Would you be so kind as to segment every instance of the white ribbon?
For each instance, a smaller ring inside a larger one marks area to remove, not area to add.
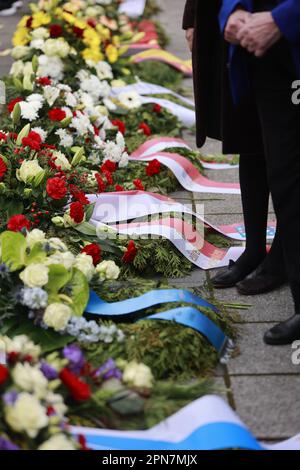
[[[123,1],[119,7],[119,11],[120,13],[124,13],[133,18],[135,18],[141,16],[145,10],[146,0],[123,0]]]

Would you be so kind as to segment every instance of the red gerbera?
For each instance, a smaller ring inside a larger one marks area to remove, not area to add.
[[[66,183],[64,179],[57,177],[52,178],[48,179],[46,186],[46,190],[48,195],[53,199],[58,200],[62,199],[66,196],[67,192],[67,188]]]
[[[18,214],[11,217],[8,222],[7,225],[8,230],[16,232],[18,232],[25,228],[28,230],[30,229],[30,222],[25,216],[21,214]]]
[[[130,240],[128,244],[127,249],[122,258],[122,261],[125,263],[132,263],[135,258],[137,253],[137,249],[133,240]]]
[[[158,113],[160,113],[162,108],[162,106],[156,103],[157,104],[154,104],[153,108],[153,112]]]
[[[90,399],[91,395],[91,391],[89,385],[80,379],[72,372],[66,367],[61,370],[59,377],[60,379],[69,391],[74,400],[79,401],[85,401]]]
[[[42,85],[40,86],[44,86],[51,85],[52,84],[52,80],[47,77],[41,77],[36,79],[37,84]]]
[[[142,181],[139,179],[135,179],[134,181],[133,179],[133,183],[136,189],[139,190],[144,191],[144,187]]]
[[[101,171],[108,171],[112,173],[116,171],[117,167],[117,164],[115,162],[108,160],[107,160],[102,164],[101,169]]]
[[[120,133],[121,132],[124,136],[126,132],[126,127],[124,122],[118,119],[116,119],[111,121],[113,125],[117,127]]]
[[[13,112],[14,108],[15,105],[20,102],[24,100],[20,97],[18,97],[16,98],[11,100],[7,105],[7,109],[9,113]]]
[[[66,112],[63,110],[59,108],[54,108],[48,112],[48,116],[51,121],[61,121],[66,118]]]
[[[141,129],[143,131],[144,135],[148,136],[152,135],[150,134],[152,133],[150,128],[148,124],[144,122],[143,122],[139,124],[139,129]]]
[[[51,24],[49,30],[51,39],[52,38],[57,38],[61,36],[62,36],[63,30],[61,26],[62,25],[56,24]]]
[[[156,159],[153,159],[155,160],[149,162],[146,168],[146,173],[148,176],[152,176],[160,173],[161,166],[160,162]]]
[[[78,201],[70,204],[70,215],[74,222],[78,224],[82,222],[84,218],[84,214],[85,216],[83,205],[79,202]]]
[[[81,253],[85,253],[90,256],[92,257],[94,265],[96,266],[100,261],[101,259],[101,250],[100,246],[94,243],[92,243],[90,244],[85,246],[81,251]]]
[[[24,137],[22,140],[22,144],[24,147],[28,146],[33,150],[40,150],[42,141],[41,136],[37,133],[33,131],[30,131],[27,137]]]
[[[104,192],[105,190],[105,184],[100,174],[96,172],[95,177],[97,181],[98,187],[99,192]]]
[[[0,181],[1,181],[5,174],[7,170],[7,167],[4,161],[0,155]]]
[[[1,385],[8,379],[9,373],[8,369],[4,365],[0,364],[0,385]]]

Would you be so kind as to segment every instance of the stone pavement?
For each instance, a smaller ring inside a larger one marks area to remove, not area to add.
[[[287,287],[276,293],[253,298],[238,296],[235,289],[216,292],[216,297],[228,303],[251,304],[249,309],[240,311],[240,318],[238,326],[240,355],[232,359],[227,366],[218,368],[216,383],[230,389],[227,395],[228,400],[257,437],[264,440],[282,440],[300,432],[300,367],[291,363],[291,347],[275,348],[265,346],[262,340],[263,332],[276,322],[287,318],[292,310],[292,302]],[[172,196],[184,203],[204,203],[206,218],[213,223],[224,224],[242,221],[240,197],[236,195],[192,194],[185,191],[179,191]],[[171,39],[169,50],[185,59],[189,54],[181,27],[181,20],[184,0],[160,0],[159,3],[163,10],[159,17]],[[9,47],[12,34],[19,19],[26,11],[25,7],[14,17],[0,18],[0,22],[3,26],[0,32],[0,50]],[[190,276],[176,281],[176,285],[186,287],[201,286],[209,274],[196,268]],[[238,181],[238,175],[236,170],[209,171],[209,178],[222,181]],[[210,140],[202,151],[207,153],[220,152],[220,143]],[[0,57],[0,77],[8,72],[11,61],[8,57]],[[186,79],[184,84],[192,95],[192,80]],[[194,137],[186,132],[185,138],[194,147]]]

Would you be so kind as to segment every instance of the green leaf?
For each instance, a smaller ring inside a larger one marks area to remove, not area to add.
[[[2,255],[2,261],[9,266],[11,271],[16,271],[21,269],[25,265],[26,251],[26,240],[24,236],[20,233],[6,231],[1,235]]]
[[[26,256],[25,262],[26,266],[33,263],[37,264],[39,263],[43,263],[45,260],[47,256],[45,252],[41,243],[36,243],[30,250],[30,251]]]
[[[58,292],[70,281],[71,277],[71,273],[62,265],[56,264],[54,264],[49,266],[49,279],[47,284],[44,288],[50,293],[55,294]]]
[[[35,326],[32,321],[24,316],[20,317],[16,316],[16,317],[4,321],[3,326],[0,327],[0,334],[7,335],[11,337],[23,334],[27,335],[34,343],[39,345],[44,353],[59,349],[63,347],[67,344],[74,340],[74,338],[68,335],[65,336],[55,332],[54,330],[50,329],[45,330],[38,326]]]
[[[37,188],[42,182],[45,176],[45,170],[42,170],[34,177],[31,183],[34,188]]]
[[[86,209],[85,213],[86,217],[86,221],[89,221],[93,214],[94,210],[94,208],[95,204],[89,204]]]
[[[89,285],[87,280],[85,276],[81,271],[74,267],[73,271],[73,275],[70,284],[71,292],[72,292],[70,296],[73,302],[72,307],[73,311],[76,316],[80,316],[83,314],[88,302],[89,298]]]
[[[83,234],[91,236],[95,236],[97,235],[96,231],[96,227],[91,224],[88,222],[83,222],[83,223],[74,227],[77,231]]]
[[[13,216],[13,215],[22,214],[24,209],[24,206],[22,201],[14,200],[9,200],[6,205],[7,216],[7,220]]]
[[[22,144],[22,140],[23,138],[28,136],[30,129],[30,124],[26,124],[21,130],[19,133],[17,137],[16,144],[18,146]],[[18,104],[16,105],[15,105],[13,113],[15,112],[15,109]],[[20,109],[20,106],[19,107]],[[21,114],[21,111],[20,112]]]

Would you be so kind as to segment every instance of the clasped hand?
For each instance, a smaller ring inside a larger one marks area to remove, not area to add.
[[[262,57],[272,45],[276,43],[281,37],[281,33],[273,18],[271,12],[263,12],[252,14],[242,9],[238,9],[230,16],[225,29],[225,39],[232,44],[239,45],[246,49],[257,57]]]

